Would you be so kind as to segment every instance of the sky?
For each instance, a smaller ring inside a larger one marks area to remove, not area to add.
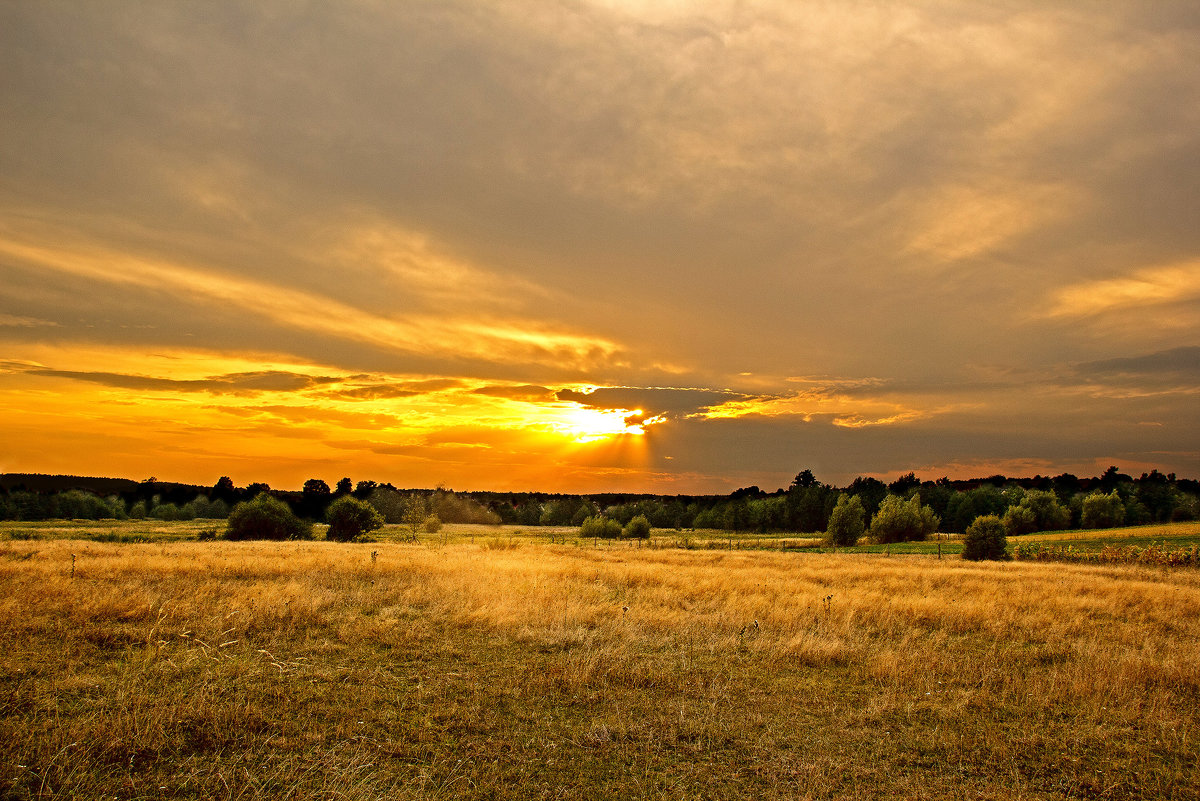
[[[856,477],[1100,474],[1107,466],[1200,475],[1200,4],[1181,2],[809,2],[805,0],[480,0],[176,2],[16,0],[0,7],[0,470],[214,483],[219,476],[295,489],[311,477],[469,490],[725,493],[742,486],[783,487],[803,468],[840,487]]]

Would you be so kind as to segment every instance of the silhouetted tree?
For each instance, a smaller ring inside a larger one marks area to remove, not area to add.
[[[921,481],[911,472],[898,478],[888,486],[889,492],[903,498],[908,496],[909,491],[920,487]]]
[[[1106,491],[1110,491],[1117,488],[1121,483],[1128,483],[1132,481],[1132,477],[1128,475],[1120,473],[1119,468],[1115,466],[1109,466],[1099,479],[1099,485]]]
[[[789,489],[795,488],[804,489],[815,485],[819,483],[812,471],[808,469],[804,469],[794,479]]]
[[[236,499],[237,491],[235,486],[231,478],[227,476],[223,476],[218,479],[211,492],[209,497],[213,500],[221,500],[227,503],[231,503]]]
[[[872,477],[866,478],[859,476],[846,489],[847,493],[859,497],[869,521],[873,518],[881,503],[888,494],[887,487],[880,481]]]
[[[255,482],[248,485],[240,495],[246,499],[252,499],[264,493],[269,493],[271,489],[269,485],[263,482]]]
[[[329,486],[324,480],[313,478],[305,482],[302,489],[300,505],[300,514],[312,520],[320,520],[324,519],[326,508],[332,499],[331,492]]]

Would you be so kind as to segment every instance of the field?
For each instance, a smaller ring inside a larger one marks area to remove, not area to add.
[[[195,538],[220,523],[7,524],[0,532],[0,798],[382,799],[387,798],[1200,798],[1200,571],[1030,563],[970,564],[957,559],[788,550],[669,531],[645,546],[576,542],[569,532],[453,528],[408,545],[391,529],[367,544],[200,542]],[[1175,527],[1159,537],[1195,535]]]

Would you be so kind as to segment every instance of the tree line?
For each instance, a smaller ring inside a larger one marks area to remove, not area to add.
[[[20,476],[21,481],[0,480],[0,520],[143,518],[178,520],[226,518],[237,504],[266,494],[286,504],[299,518],[325,522],[328,508],[340,498],[352,497],[371,505],[385,522],[434,528],[442,523],[510,524],[528,526],[581,526],[589,520],[614,522],[605,531],[625,531],[635,518],[661,530],[708,528],[742,532],[824,533],[836,522],[853,517],[861,508],[862,528],[878,538],[909,538],[909,534],[886,534],[884,522],[915,515],[899,528],[962,533],[978,518],[991,515],[1001,519],[1010,535],[1053,529],[1126,526],[1200,518],[1200,482],[1153,470],[1135,478],[1112,466],[1099,476],[1083,479],[1067,473],[1052,477],[1012,478],[1000,476],[964,481],[923,481],[910,473],[890,483],[862,476],[842,488],[819,481],[810,469],[801,470],[787,488],[768,493],[756,487],[741,488],[725,496],[664,496],[625,494],[574,495],[537,493],[456,492],[446,489],[399,489],[390,484],[342,478],[332,486],[317,477],[306,481],[300,491],[274,490],[262,482],[239,487],[223,476],[211,488],[149,480],[114,485],[115,479],[78,479],[72,487],[69,477],[47,477],[40,490],[35,476]],[[89,488],[89,480],[111,491],[103,495]]]

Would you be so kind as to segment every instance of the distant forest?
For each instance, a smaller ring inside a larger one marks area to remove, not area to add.
[[[606,517],[624,525],[639,514],[659,529],[709,528],[736,531],[824,533],[839,495],[856,496],[865,511],[867,526],[889,494],[909,501],[915,496],[937,516],[940,531],[962,533],[980,515],[1005,516],[1013,531],[1122,526],[1200,519],[1200,482],[1154,471],[1133,478],[1113,466],[1099,476],[1084,479],[1067,473],[1052,477],[1014,478],[997,475],[979,479],[923,481],[911,473],[888,484],[874,478],[859,477],[843,488],[823,483],[808,469],[801,471],[788,488],[767,493],[754,485],[725,495],[662,495],[613,493],[582,495],[540,493],[456,492],[445,489],[401,489],[384,482],[340,480],[332,488],[322,479],[309,479],[300,491],[275,490],[260,482],[239,488],[226,476],[210,487],[168,482],[35,474],[0,474],[0,519],[15,520],[140,518],[179,520],[226,518],[234,505],[265,492],[287,503],[296,514],[319,523],[331,501],[348,494],[368,502],[389,522],[401,522],[414,506],[446,523],[511,524],[526,526],[578,526],[590,517]]]

